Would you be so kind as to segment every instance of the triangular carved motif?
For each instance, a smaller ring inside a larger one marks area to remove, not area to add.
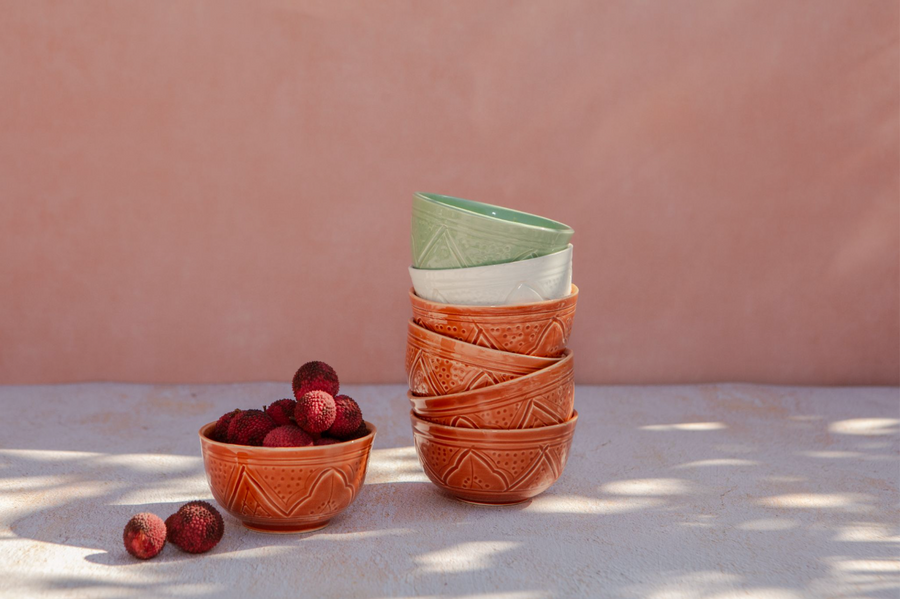
[[[413,359],[410,368],[408,384],[410,388],[414,393],[421,394],[432,394],[437,390],[443,390],[443,386],[435,373],[428,356],[420,349]]]
[[[240,513],[250,516],[256,516],[271,517],[276,514],[287,515],[271,502],[252,475],[246,469],[242,467],[237,483],[235,495],[231,503]]]
[[[467,450],[458,456],[456,463],[446,470],[443,479],[448,486],[456,488],[472,490],[488,490],[500,491],[508,489],[508,482],[503,474],[492,465],[489,460],[474,450]]]
[[[451,421],[451,426],[462,428],[479,428],[476,422],[465,416],[460,415],[454,417]]]
[[[353,500],[353,489],[349,482],[345,473],[338,469],[330,468],[321,472],[311,486],[309,492],[290,509],[290,515],[297,515],[325,513],[337,510],[342,506],[348,505]]]
[[[491,336],[488,332],[483,329],[480,325],[474,323],[473,328],[475,333],[469,342],[473,344],[496,349],[502,349]]]
[[[466,386],[466,390],[472,390],[491,386],[497,384],[499,381],[489,373],[484,370],[476,375]]]
[[[531,411],[530,418],[533,425],[550,426],[558,423],[558,411],[540,401],[530,402]]]
[[[562,322],[557,318],[553,318],[547,327],[541,333],[535,345],[537,347],[555,347],[561,349],[566,346],[567,340],[566,328]]]
[[[287,476],[287,480],[280,480],[285,478],[284,473],[279,469],[268,474],[264,466],[256,466],[252,475],[261,492],[266,496],[271,504],[279,509],[282,513],[287,514],[291,512],[299,497],[305,494],[304,490],[306,486],[303,481],[306,477],[302,472],[292,473]]]
[[[447,255],[455,262],[454,266],[461,267],[467,266],[463,256],[459,249],[453,241],[449,231],[445,226],[441,225],[429,239],[425,243],[418,255],[419,256],[418,263],[426,263],[434,254]]]
[[[548,456],[546,447],[543,447],[538,458],[533,463],[529,469],[524,473],[511,485],[510,489],[531,489],[543,486],[549,482],[551,483],[558,478],[558,465],[552,457]]]
[[[544,300],[543,296],[529,284],[522,282],[517,285],[506,297],[505,302],[509,304],[539,302]]]

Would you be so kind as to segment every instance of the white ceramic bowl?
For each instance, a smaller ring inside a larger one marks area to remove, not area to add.
[[[508,263],[476,267],[432,270],[410,267],[409,271],[416,294],[420,297],[434,302],[463,305],[513,305],[559,299],[568,295],[571,291],[573,247],[570,243],[566,249],[549,255]]]

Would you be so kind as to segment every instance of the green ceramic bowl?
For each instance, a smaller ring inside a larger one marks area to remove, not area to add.
[[[554,253],[566,248],[574,232],[569,226],[546,218],[501,207],[443,195],[419,192],[414,194],[412,215],[411,244],[414,268],[423,269],[442,269],[472,267],[512,262]]]

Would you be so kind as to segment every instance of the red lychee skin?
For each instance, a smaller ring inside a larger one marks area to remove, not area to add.
[[[263,440],[263,446],[268,447],[301,447],[313,445],[313,438],[307,433],[294,424],[291,424],[278,427],[269,432]]]
[[[151,513],[139,513],[130,519],[126,525],[123,534],[123,541],[127,552],[138,559],[149,559],[155,557],[165,545],[167,533],[166,525],[161,518]]]
[[[365,422],[363,420],[357,430],[345,440],[353,440],[364,437],[369,434],[368,428]]]
[[[296,402],[294,399],[285,398],[277,401],[265,408],[265,412],[270,416],[277,426],[281,426],[293,424],[293,415],[295,410]]]
[[[342,442],[341,440],[329,437],[322,437],[314,442],[316,446],[330,445],[337,444]]]
[[[228,429],[227,437],[228,443],[255,446],[261,446],[264,438],[268,433],[276,427],[275,422],[267,414],[260,410],[252,409],[243,411],[232,419]]]
[[[335,402],[333,397],[325,391],[309,391],[298,400],[295,412],[295,420],[297,425],[305,431],[311,433],[320,433],[329,429],[335,421]]]
[[[293,378],[292,387],[297,401],[310,391],[323,391],[333,396],[337,394],[339,390],[339,382],[338,377],[334,369],[326,363],[319,361],[313,361],[305,364],[298,369]]]
[[[180,520],[180,518],[178,515],[178,511],[168,517],[164,522],[166,529],[166,538],[171,541],[171,537],[172,533],[176,526],[176,522]]]
[[[216,441],[223,442],[228,442],[228,428],[233,418],[242,411],[237,409],[223,415],[219,418],[211,435],[211,438]]]
[[[339,395],[334,397],[335,405],[335,420],[331,427],[328,429],[327,433],[332,436],[339,439],[346,439],[352,436],[359,427],[362,422],[362,415],[359,405],[353,399],[346,395]]]
[[[213,548],[221,539],[224,533],[224,522],[220,513],[210,503],[203,501],[192,501],[183,506],[166,520],[167,535],[168,541],[189,553],[203,553]]]

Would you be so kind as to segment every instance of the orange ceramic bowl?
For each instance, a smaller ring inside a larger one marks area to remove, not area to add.
[[[416,395],[445,395],[493,385],[529,374],[558,362],[560,358],[549,358],[521,355],[487,348],[444,336],[419,326],[410,320],[408,326],[408,338],[406,358],[406,369],[410,390]]]
[[[574,405],[574,367],[572,350],[567,350],[563,358],[557,363],[528,375],[495,385],[454,394],[425,397],[418,397],[409,392],[408,396],[415,412],[421,418],[438,424],[466,428],[495,429],[523,429],[550,426],[567,421],[572,416]]]
[[[490,430],[457,428],[431,423],[421,419],[411,412],[411,416],[416,452],[427,476],[434,484],[457,499],[477,504],[508,505],[523,502],[547,490],[561,475],[565,467],[578,416],[577,412],[566,422],[553,426],[521,430]]]
[[[558,357],[565,350],[572,328],[578,294],[578,287],[573,285],[570,295],[562,299],[507,306],[476,306],[441,304],[417,296],[411,287],[409,294],[413,311],[413,319],[418,325],[445,336],[488,348],[520,354],[544,357]]]
[[[273,448],[230,444],[214,441],[209,436],[215,425],[213,421],[199,430],[203,460],[209,485],[216,501],[229,513],[240,520],[245,527],[261,532],[284,533],[310,532],[325,527],[331,519],[349,506],[357,497],[364,481],[369,455],[376,432],[375,426],[367,422],[369,434],[359,439],[331,445],[290,448]]]

